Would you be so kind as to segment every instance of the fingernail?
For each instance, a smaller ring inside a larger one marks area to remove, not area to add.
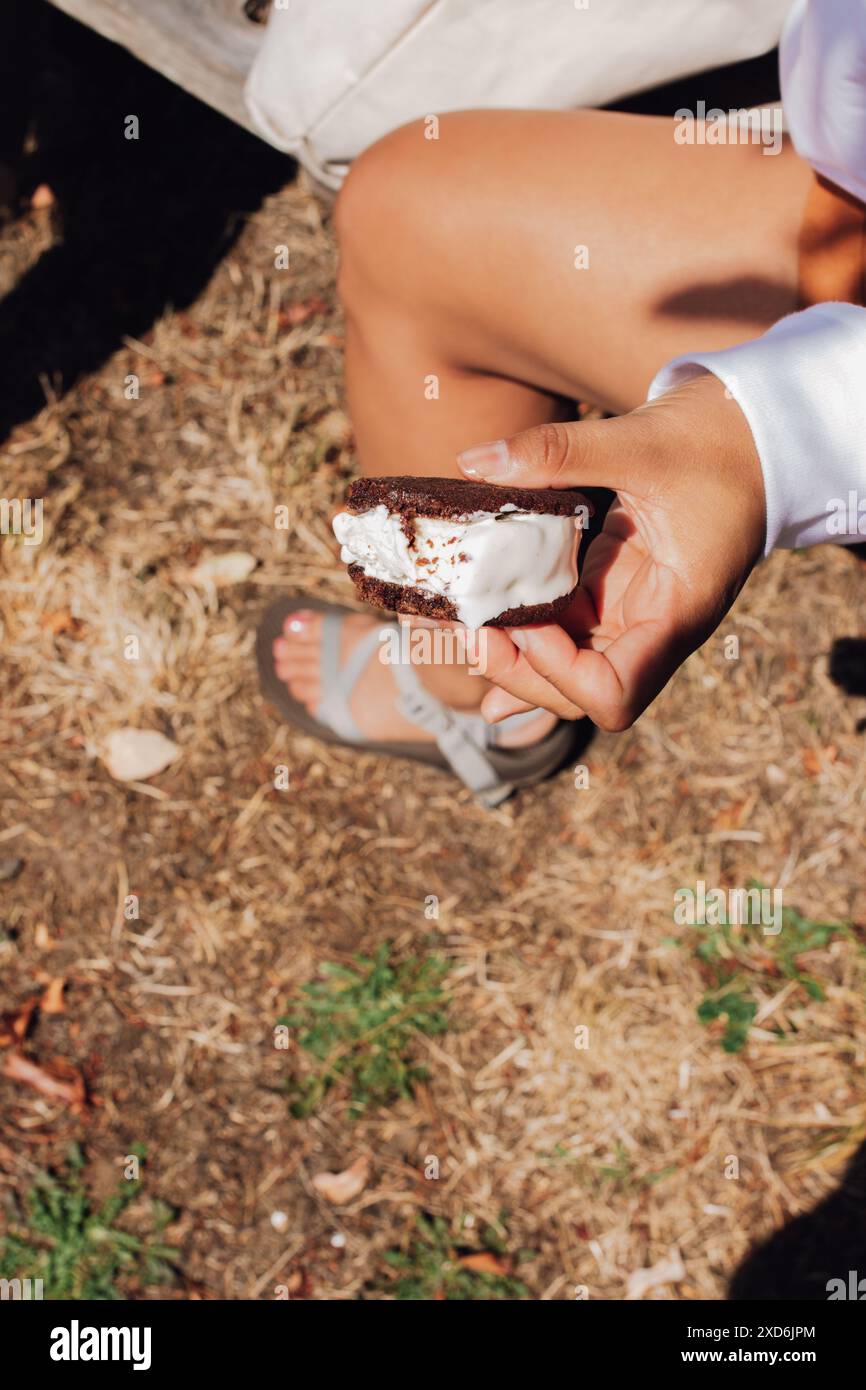
[[[514,470],[506,441],[501,439],[474,447],[459,454],[457,458],[458,466],[467,477],[475,479],[490,479],[495,480],[506,476]]]
[[[487,693],[480,707],[480,711],[486,723],[493,724],[506,717],[513,711],[513,699],[505,692],[495,688]]]
[[[528,640],[526,634],[518,629],[509,629],[509,635],[514,644],[519,650],[524,651],[528,650]]]
[[[464,644],[463,652],[470,676],[485,676],[488,662],[488,630],[483,627],[479,629],[465,628],[463,640]]]

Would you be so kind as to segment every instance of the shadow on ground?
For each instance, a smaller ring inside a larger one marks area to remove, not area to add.
[[[829,664],[829,674],[832,681],[849,696],[858,697],[866,697],[866,639],[859,637],[844,637],[836,640],[832,647]],[[866,716],[858,722],[858,732],[866,731]],[[860,546],[852,549],[861,550]]]
[[[739,1301],[783,1300],[827,1300],[834,1288],[830,1281],[841,1280],[848,1290],[850,1271],[856,1271],[855,1283],[866,1276],[866,1147],[864,1143],[853,1157],[838,1189],[811,1211],[792,1220],[746,1257],[731,1282],[729,1298]]]
[[[18,169],[20,192],[25,199],[38,184],[47,184],[55,195],[59,238],[0,303],[0,339],[12,349],[5,355],[0,412],[0,439],[44,407],[47,389],[62,395],[83,375],[97,369],[128,335],[144,335],[166,306],[185,307],[198,297],[221,258],[234,242],[247,216],[270,194],[295,177],[294,163],[148,69],[125,51],[43,4],[35,6],[11,60],[21,76],[33,72],[33,80],[16,82],[14,117],[26,106],[30,136]],[[140,138],[125,139],[125,122],[128,115],[138,116]]]

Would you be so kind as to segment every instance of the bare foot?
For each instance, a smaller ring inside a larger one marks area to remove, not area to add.
[[[274,640],[273,649],[276,675],[313,716],[322,697],[320,655],[323,614],[301,608],[285,618],[282,636]],[[362,673],[350,698],[349,705],[355,721],[365,737],[375,741],[433,742],[433,735],[406,720],[395,707],[396,685],[389,665],[381,660],[381,652],[374,652]],[[450,707],[464,711],[477,710],[488,684],[461,665],[423,665],[415,668],[424,686]],[[513,730],[504,730],[500,746],[521,747],[537,742],[554,727],[557,718],[545,711],[539,711],[538,716]],[[340,664],[344,665],[358,641],[373,628],[382,626],[374,617],[360,614],[347,616],[342,622]]]

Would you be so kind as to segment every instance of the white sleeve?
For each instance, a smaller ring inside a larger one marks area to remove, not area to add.
[[[767,517],[765,554],[776,547],[796,548],[831,540],[849,543],[866,539],[866,308],[830,301],[784,318],[759,338],[725,350],[684,355],[665,365],[650,384],[647,400],[654,399],[685,380],[707,371],[718,377],[743,410],[752,431],[763,472]]]

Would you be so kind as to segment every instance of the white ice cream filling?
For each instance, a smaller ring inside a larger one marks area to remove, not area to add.
[[[475,629],[510,609],[548,603],[570,592],[577,585],[577,546],[581,521],[576,517],[521,511],[507,503],[499,513],[477,512],[456,518],[415,517],[413,542],[402,526],[402,517],[382,504],[360,513],[340,512],[332,522],[344,564],[359,563],[367,576],[388,583],[417,588],[449,599],[462,622]]]

